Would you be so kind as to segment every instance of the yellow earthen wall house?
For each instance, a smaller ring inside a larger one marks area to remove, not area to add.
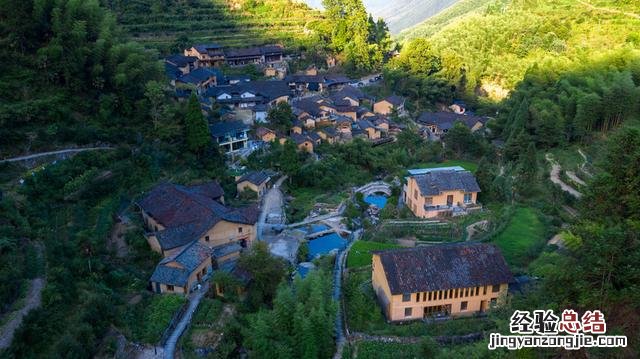
[[[492,244],[440,245],[407,249],[383,251],[375,253],[372,258],[372,285],[380,306],[388,321],[407,321],[439,316],[463,316],[486,311],[493,307],[504,303],[508,290],[508,284],[513,278],[511,273],[499,250]]]

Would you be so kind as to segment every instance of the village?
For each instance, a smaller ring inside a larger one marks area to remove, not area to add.
[[[206,291],[219,298],[242,297],[253,279],[239,261],[242,255],[261,242],[272,256],[280,259],[292,269],[292,278],[307,276],[319,266],[327,268],[326,258],[333,258],[335,299],[341,302],[348,300],[339,290],[352,261],[369,261],[358,264],[369,268],[370,291],[387,323],[400,323],[482,315],[507,300],[509,284],[517,282],[497,246],[477,240],[489,230],[488,216],[477,198],[480,188],[473,172],[459,165],[438,164],[422,168],[407,168],[404,175],[351,188],[337,204],[311,203],[313,209],[295,223],[286,216],[291,197],[286,192],[287,176],[276,169],[246,170],[240,161],[256,151],[268,152],[273,143],[293,143],[299,152],[319,158],[315,148],[354,141],[357,137],[375,147],[394,142],[402,131],[413,131],[425,141],[438,143],[456,123],[465,126],[472,133],[484,131],[489,118],[473,115],[460,100],[444,107],[442,112],[423,112],[413,120],[406,111],[404,98],[394,95],[377,100],[365,92],[370,83],[351,79],[311,66],[301,73],[287,75],[287,63],[282,46],[273,46],[227,51],[216,45],[196,45],[179,54],[165,58],[165,64],[176,97],[186,98],[195,94],[209,123],[211,138],[226,155],[229,165],[239,168],[235,179],[237,198],[226,198],[222,186],[216,181],[186,185],[165,182],[153,188],[137,202],[150,248],[162,257],[149,280],[149,289],[157,295],[176,294],[186,296],[196,307]],[[459,232],[462,222],[466,227],[466,236],[446,233],[443,242],[387,238],[371,241],[373,227],[362,222],[373,224],[385,234],[385,226],[419,226],[430,234]],[[234,67],[250,64],[262,68],[264,79],[254,80],[242,75],[225,76],[219,68],[223,64]],[[349,340],[349,312],[339,313],[336,326],[338,343]],[[381,220],[381,212],[388,205],[409,209],[407,219]],[[284,107],[291,118],[288,128],[272,123],[271,112]],[[347,208],[355,205],[362,216],[354,219]],[[176,320],[187,326],[191,318],[186,314]],[[463,220],[470,213],[474,223]],[[381,75],[373,75],[369,81],[374,82]],[[185,329],[179,324],[176,331]]]

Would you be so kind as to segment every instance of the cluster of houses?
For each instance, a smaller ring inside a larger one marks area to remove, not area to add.
[[[417,117],[416,122],[420,127],[422,132],[423,137],[432,140],[439,140],[443,138],[449,130],[453,128],[456,123],[460,123],[467,127],[473,133],[485,129],[489,118],[484,116],[478,116],[467,110],[463,101],[455,101],[449,107],[437,112],[423,112]]]
[[[291,140],[301,150],[313,152],[314,147],[323,142],[331,143],[348,141],[355,137],[362,137],[378,143],[388,142],[404,127],[389,120],[389,115],[395,112],[402,115],[405,111],[403,97],[391,96],[376,102],[357,88],[350,85],[351,80],[343,75],[321,73],[313,66],[298,74],[253,81],[247,76],[225,76],[220,68],[223,63],[232,66],[254,64],[265,65],[265,75],[276,75],[273,64],[283,63],[282,46],[272,46],[235,50],[225,50],[216,45],[195,45],[180,54],[167,57],[165,61],[167,72],[179,98],[196,93],[205,114],[211,113],[214,109],[222,115],[223,121],[211,121],[210,129],[212,137],[225,152],[231,153],[248,148],[251,140],[250,131],[254,124],[264,124],[255,132],[256,140],[266,142]],[[267,117],[269,109],[283,102],[290,103],[296,117],[292,127],[285,133],[277,133],[269,128]]]
[[[248,280],[247,275],[235,266],[241,252],[251,246],[256,237],[256,224],[259,214],[258,207],[254,205],[240,208],[228,207],[224,202],[224,191],[217,182],[213,181],[199,185],[185,186],[168,183],[158,185],[149,191],[137,204],[141,212],[146,231],[145,236],[151,249],[161,254],[163,258],[157,265],[150,279],[151,291],[158,293],[170,293],[187,294],[193,290],[201,283],[209,278],[214,271],[221,270],[232,274],[242,282]],[[223,288],[216,288],[218,293],[222,294]]]
[[[290,102],[295,116],[295,120],[288,134],[279,133],[269,128],[267,124],[258,128],[256,134],[259,140],[269,142],[278,140],[282,143],[288,140],[293,141],[299,149],[309,152],[313,152],[315,147],[322,143],[333,144],[339,142],[346,142],[358,137],[370,140],[375,144],[390,142],[405,127],[393,121],[387,116],[396,111],[399,115],[404,113],[404,99],[398,96],[391,96],[376,102],[371,97],[366,95],[359,89],[350,85],[344,85],[340,89],[324,95],[315,95],[298,98]]]

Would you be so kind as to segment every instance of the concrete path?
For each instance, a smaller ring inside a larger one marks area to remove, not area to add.
[[[273,215],[280,216],[284,221],[284,197],[281,188],[282,183],[289,177],[285,175],[278,179],[271,189],[265,195],[262,202],[262,207],[257,226],[257,239],[261,241],[265,227],[267,215]]]
[[[560,177],[561,166],[555,161],[548,152],[545,156],[546,160],[553,166],[550,173],[550,180],[554,183],[559,185],[562,190],[570,194],[574,197],[578,199],[582,197],[582,193],[578,191],[572,187],[561,180]]]
[[[11,162],[16,162],[34,159],[36,158],[54,155],[68,154],[72,154],[85,151],[102,150],[110,150],[114,147],[104,146],[98,147],[80,148],[68,149],[54,151],[44,152],[28,155],[21,156],[0,160],[0,163]]]
[[[172,333],[167,340],[163,350],[165,359],[173,359],[175,356],[175,349],[178,341],[181,336],[190,323],[193,315],[205,293],[208,291],[209,286],[209,282],[206,282],[199,291],[192,293],[189,297],[189,304],[187,309]]]

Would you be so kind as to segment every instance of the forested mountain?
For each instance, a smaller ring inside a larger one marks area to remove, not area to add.
[[[188,44],[213,42],[228,47],[242,47],[279,42],[291,46],[308,44],[308,34],[322,17],[320,11],[311,9],[303,3],[290,0],[265,0],[261,1],[247,0],[191,0],[187,1],[169,0],[105,1],[105,5],[115,13],[117,20],[133,39],[142,44],[159,49],[163,52],[174,51]]]
[[[383,18],[387,23],[392,34],[396,34],[403,30],[411,27],[437,14],[461,0],[401,0],[397,1],[379,0],[364,0],[363,2],[368,12],[372,14],[374,18]],[[315,8],[322,8],[322,0],[305,0],[306,3]]]
[[[640,12],[635,1],[600,0],[588,2],[575,0],[541,0],[535,1],[513,0],[469,0],[460,2],[440,15],[421,24],[401,36],[404,41],[427,36],[436,52],[440,53],[450,71],[448,75],[451,79],[460,78],[464,73],[465,91],[494,99],[503,99],[523,78],[525,73],[533,66],[547,66],[549,61],[582,63],[593,55],[612,50],[628,48],[638,48],[640,44]]]

